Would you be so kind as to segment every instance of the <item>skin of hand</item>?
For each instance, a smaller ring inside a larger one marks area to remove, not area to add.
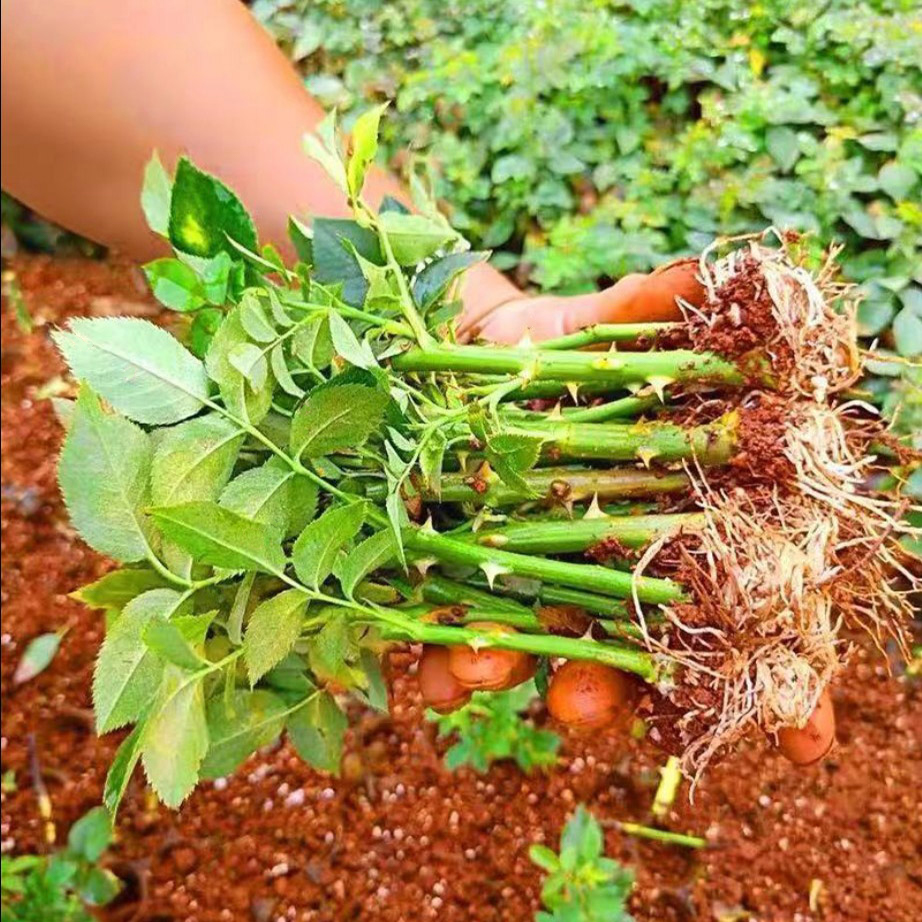
[[[463,341],[481,339],[502,344],[516,344],[527,334],[532,341],[538,341],[568,334],[597,323],[630,323],[680,320],[682,316],[678,298],[698,307],[704,302],[705,290],[697,278],[697,259],[683,259],[663,266],[648,274],[629,274],[604,291],[578,296],[564,297],[551,295],[519,298],[500,305],[493,310],[478,317],[463,315],[459,327],[459,338]]]

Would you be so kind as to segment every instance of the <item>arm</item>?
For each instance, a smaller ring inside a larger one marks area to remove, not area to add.
[[[346,202],[322,168],[303,154],[301,140],[325,115],[279,50],[238,0],[116,0],[12,2],[2,4],[2,152],[2,187],[57,223],[142,260],[159,254],[162,243],[147,228],[138,202],[142,170],[155,148],[169,165],[184,153],[233,187],[253,215],[262,237],[286,248],[288,215],[347,215]],[[528,298],[494,268],[480,264],[464,276],[462,334],[515,343],[527,329],[536,340],[598,322],[668,319],[677,312],[672,291],[663,298],[643,283],[647,276],[630,276],[606,291],[570,299],[553,296]],[[402,197],[401,185],[382,170],[374,170],[365,186],[373,206],[386,194]]]

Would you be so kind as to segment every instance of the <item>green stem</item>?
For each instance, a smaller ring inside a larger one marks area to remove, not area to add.
[[[628,599],[635,591],[640,601],[655,604],[664,604],[681,600],[684,596],[682,588],[674,581],[641,576],[636,578],[630,573],[613,570],[593,564],[572,563],[518,554],[491,548],[486,548],[464,541],[445,537],[427,529],[407,529],[406,547],[420,556],[431,556],[443,562],[470,566],[481,569],[488,575],[510,574],[532,578],[560,585],[589,590]]]
[[[563,408],[563,417],[567,422],[598,423],[622,418],[635,417],[646,411],[662,406],[659,398],[655,395],[627,397],[586,408]]]
[[[426,487],[419,490],[423,500],[429,502],[463,502],[495,508],[519,504],[539,497],[560,503],[589,501],[596,495],[600,501],[656,496],[684,491],[690,483],[684,472],[664,472],[660,469],[648,470],[630,467],[596,470],[578,467],[546,467],[525,472],[522,477],[528,489],[524,492],[508,485],[492,472],[483,480],[465,473],[442,474],[439,491]],[[386,484],[375,482],[366,487],[366,497],[382,503],[389,492]],[[482,491],[476,487],[486,485],[486,489]]]
[[[677,328],[682,324],[666,322],[647,322],[649,323],[596,324],[567,335],[541,341],[540,349],[563,350],[578,349],[602,343],[632,341],[642,337],[652,336],[665,331]]]
[[[705,382],[729,385],[742,385],[745,379],[736,365],[710,353],[698,353],[688,350],[656,352],[601,353],[438,344],[424,349],[414,348],[391,359],[392,368],[401,372],[462,372],[519,376],[526,382],[546,381],[599,383],[613,389],[651,381],[663,383],[680,382]]]
[[[707,846],[707,840],[700,837],[663,830],[630,822],[617,822],[617,827],[626,834],[661,842],[693,848],[703,848]]]
[[[417,622],[412,631],[387,627],[381,630],[385,639],[408,640],[445,645],[469,644],[477,648],[491,647],[529,653],[540,656],[562,657],[568,659],[591,660],[634,673],[648,681],[655,681],[659,671],[652,656],[635,648],[618,646],[611,643],[542,634],[525,634],[456,627]]]
[[[480,545],[526,554],[556,554],[579,553],[607,539],[615,539],[627,548],[640,548],[664,534],[675,532],[680,528],[693,529],[703,524],[704,516],[698,513],[586,518],[570,521],[549,521],[537,523],[518,523],[475,533],[472,538]]]
[[[624,602],[601,595],[572,588],[533,583],[522,583],[512,584],[497,580],[493,592],[504,593],[523,599],[532,600],[545,604],[573,605],[584,609],[589,612],[617,619],[629,619],[629,612]],[[487,586],[485,578],[475,575],[470,581],[477,587]],[[652,621],[655,615],[647,619]]]
[[[433,347],[435,341],[426,328],[417,308],[402,268],[395,257],[391,243],[386,232],[377,221],[373,213],[368,211],[373,221],[389,267],[395,276],[400,296],[401,309],[421,350],[427,350]]]

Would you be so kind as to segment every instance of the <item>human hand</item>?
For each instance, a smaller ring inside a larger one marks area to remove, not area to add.
[[[629,323],[671,321],[682,319],[677,297],[699,307],[706,293],[697,278],[697,259],[683,259],[665,265],[648,274],[629,274],[605,290],[584,295],[570,296],[547,295],[534,297],[524,296],[507,301],[483,316],[467,318],[463,315],[458,330],[461,341],[480,339],[503,344],[516,344],[527,332],[532,340],[538,341],[568,334],[597,323]]]

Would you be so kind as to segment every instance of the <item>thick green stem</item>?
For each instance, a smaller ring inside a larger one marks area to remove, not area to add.
[[[710,353],[698,353],[688,350],[653,352],[601,353],[438,344],[424,349],[414,348],[391,359],[392,367],[399,372],[461,372],[520,376],[526,382],[546,381],[599,383],[611,389],[649,382],[664,384],[675,382],[703,382],[727,385],[742,385],[745,377],[734,364]]]
[[[596,495],[601,503],[610,500],[629,499],[681,492],[689,487],[688,476],[682,472],[665,472],[655,469],[648,470],[629,467],[598,470],[576,467],[547,467],[525,472],[522,476],[528,488],[526,493],[507,485],[493,472],[485,479],[463,473],[442,474],[439,492],[429,488],[422,488],[421,495],[426,502],[465,502],[480,506],[500,507],[519,504],[539,496],[558,503],[590,501]],[[367,487],[365,496],[377,502],[383,502],[388,493],[387,484],[376,482]]]
[[[622,647],[611,643],[541,634],[510,633],[416,622],[412,629],[388,625],[381,625],[382,637],[392,640],[407,640],[444,645],[469,644],[478,648],[492,647],[519,651],[540,656],[562,657],[568,659],[591,660],[636,674],[647,681],[655,681],[659,673],[654,660],[650,654],[632,647]]]
[[[738,416],[732,412],[713,423],[689,428],[674,424],[654,421],[631,424],[571,423],[566,420],[529,421],[516,427],[516,431],[543,438],[544,452],[547,457],[617,461],[640,460],[645,463],[671,461],[693,458],[706,465],[725,463],[731,456],[735,443]]]
[[[596,324],[582,329],[570,334],[542,341],[540,345],[541,350],[572,350],[603,343],[631,341],[644,337],[649,337],[665,331],[678,328],[681,324],[666,322],[647,322],[649,323]]]
[[[703,523],[705,517],[699,513],[587,518],[570,521],[548,521],[537,523],[518,523],[473,534],[471,539],[482,545],[525,554],[555,554],[578,553],[610,538],[627,548],[640,548],[662,535],[684,529],[695,529]]]
[[[573,605],[584,609],[588,612],[616,619],[626,619],[630,617],[627,605],[623,601],[577,589],[523,581],[514,583],[498,580],[492,591],[543,604]],[[473,576],[470,581],[476,588],[483,588],[488,586],[486,579],[481,576]],[[647,620],[652,620],[656,615],[651,615]]]
[[[656,394],[647,396],[627,397],[585,408],[564,408],[562,412],[566,422],[599,423],[617,419],[635,417],[648,410],[652,410],[662,405]]]
[[[566,562],[518,554],[478,545],[437,534],[430,529],[410,529],[406,530],[405,547],[419,557],[432,557],[443,562],[481,568],[489,577],[504,574],[509,574],[537,579],[555,584],[602,593],[622,598],[630,598],[635,591],[640,601],[655,604],[664,604],[681,600],[684,596],[682,588],[672,580],[633,575],[592,564]]]

